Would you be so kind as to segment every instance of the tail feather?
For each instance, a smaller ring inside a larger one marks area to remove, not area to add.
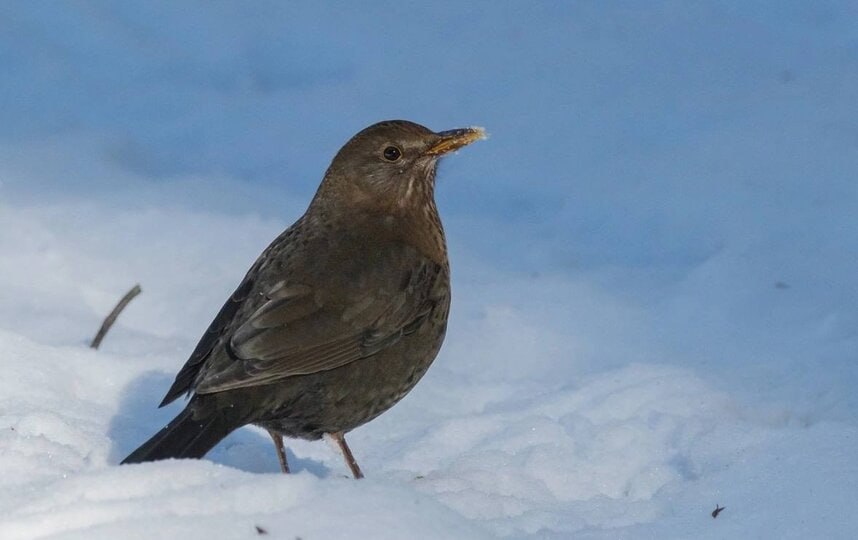
[[[225,415],[214,413],[200,419],[193,419],[193,407],[190,405],[162,429],[123,460],[121,464],[138,463],[173,458],[201,458],[219,442],[235,429],[241,425]]]

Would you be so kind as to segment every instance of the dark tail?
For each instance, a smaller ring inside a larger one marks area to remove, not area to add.
[[[173,458],[201,458],[213,447],[235,429],[243,424],[226,415],[216,412],[197,419],[193,419],[194,409],[193,404],[189,404],[181,413],[156,434],[123,460],[121,464],[138,463]]]

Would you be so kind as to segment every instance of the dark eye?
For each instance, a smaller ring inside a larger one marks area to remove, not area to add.
[[[387,160],[392,162],[396,161],[400,158],[402,154],[400,149],[394,146],[389,146],[384,149],[383,153],[383,157]]]

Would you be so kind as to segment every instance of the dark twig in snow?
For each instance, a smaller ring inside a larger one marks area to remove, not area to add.
[[[142,292],[140,285],[136,284],[133,288],[126,293],[110,313],[105,319],[96,335],[89,346],[94,349],[98,349],[105,336],[116,320],[119,315],[132,299]]]
[[[717,503],[716,505],[716,509],[712,511],[711,516],[712,514],[713,519],[718,517],[718,515],[727,507],[720,507]]]

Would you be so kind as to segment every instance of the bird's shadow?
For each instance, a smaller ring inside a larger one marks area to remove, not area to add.
[[[110,457],[111,463],[118,463],[140,445],[159,430],[181,411],[186,404],[181,400],[162,408],[157,407],[160,397],[172,383],[172,377],[163,372],[149,371],[134,379],[123,391],[118,409],[110,424],[108,434],[113,442]],[[270,437],[248,428],[242,428],[233,432],[206,455],[205,459],[252,473],[279,473],[280,469]],[[331,470],[322,463],[314,460],[297,457],[287,447],[287,457],[291,472],[307,471],[318,477],[330,476]]]

